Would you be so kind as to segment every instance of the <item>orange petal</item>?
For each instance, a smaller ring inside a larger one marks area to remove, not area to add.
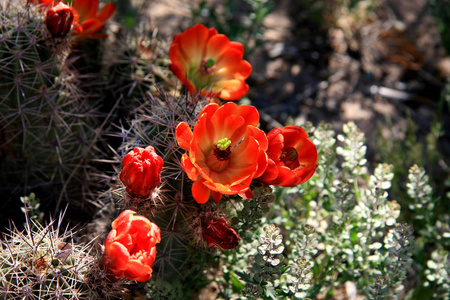
[[[97,0],[74,0],[73,3],[73,8],[78,12],[80,19],[81,22],[91,18],[95,18],[98,9],[99,1]]]
[[[211,190],[203,184],[204,180],[202,179],[198,179],[200,180],[195,181],[192,186],[192,194],[197,203],[201,203],[199,204],[205,203],[208,201],[211,193]]]
[[[205,26],[201,24],[197,24],[178,35],[177,39],[177,43],[182,47],[186,55],[189,59],[189,65],[191,66],[198,67],[202,59],[206,53],[206,47],[207,41],[210,35],[209,30]]]
[[[190,144],[193,138],[193,133],[189,125],[185,122],[180,122],[177,126],[175,130],[175,137],[180,147],[185,150],[189,150],[190,148]]]
[[[253,178],[257,178],[261,176],[265,171],[267,169],[268,163],[268,157],[265,151],[261,148],[258,154],[258,165],[257,170],[253,177]]]
[[[224,80],[218,81],[215,85],[215,89],[220,90],[220,94],[217,96],[221,98],[221,99],[228,100],[237,100],[239,99],[249,91],[249,86],[243,81],[235,79],[231,79],[233,80]]]
[[[189,58],[185,52],[184,52],[182,47],[177,43],[173,43],[175,44],[172,44],[169,50],[169,57],[172,63],[172,65],[175,65],[178,70],[176,70],[180,73],[178,74],[184,77],[187,73],[186,68],[189,64]],[[171,65],[170,70],[175,73],[173,69],[171,69],[176,67],[172,66]]]
[[[114,3],[108,2],[110,3],[105,4],[101,9],[96,15],[96,18],[102,23],[103,23],[107,20],[113,15],[116,10],[116,4]]]
[[[230,47],[230,42],[227,36],[226,36],[222,34],[218,34],[213,36],[208,40],[206,47],[207,52],[206,56],[215,60],[219,59]]]
[[[97,32],[101,30],[103,27],[102,23],[98,20],[94,19],[89,19],[87,20],[82,22],[81,25],[83,29],[83,36],[87,36]]]
[[[181,165],[183,169],[187,174],[190,180],[196,181],[199,175],[199,173],[195,165],[193,165],[191,161],[189,156],[187,154],[183,154],[182,158],[181,159]]]

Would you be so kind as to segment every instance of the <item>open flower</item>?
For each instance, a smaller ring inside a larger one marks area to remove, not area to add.
[[[272,129],[267,135],[269,143],[267,152],[269,160],[267,169],[260,178],[263,183],[277,186],[292,187],[305,182],[313,175],[317,166],[317,150],[314,144],[309,140],[306,132],[301,127],[295,126],[285,126],[287,127]]]
[[[219,247],[223,249],[232,249],[237,247],[241,238],[237,234],[233,228],[229,226],[224,218],[210,218],[205,221],[202,227],[203,231],[203,238],[208,244],[209,248]]]
[[[116,9],[116,4],[110,2],[104,5],[100,11],[98,11],[99,4],[99,0],[74,0],[72,7],[75,13],[74,24],[74,30],[75,34],[82,38],[104,39],[108,35],[97,33],[105,27],[105,23],[114,13]]]
[[[169,51],[169,56],[172,62],[170,69],[187,87],[192,94],[200,93],[201,96],[218,97],[227,100],[236,100],[240,98],[249,91],[249,86],[244,82],[250,75],[252,68],[250,64],[243,59],[244,48],[242,44],[230,41],[225,35],[219,34],[215,28],[208,29],[204,25],[198,24],[175,36]]]
[[[267,138],[264,132],[257,128],[259,121],[259,114],[255,107],[247,105],[237,105],[231,101],[222,106],[212,103],[205,106],[200,113],[197,123],[192,131],[186,122],[179,123],[175,132],[175,136],[180,147],[190,152],[182,156],[181,164],[190,179],[194,181],[192,188],[192,195],[199,204],[207,202],[212,192],[213,199],[218,202],[223,194],[241,194],[246,197],[251,197],[249,186],[253,178],[257,178],[265,171],[267,164]]]
[[[130,210],[124,210],[112,223],[112,229],[108,235],[105,242],[103,261],[107,269],[113,273],[118,278],[126,278],[142,282],[149,280],[152,276],[152,266],[155,260],[156,252],[156,244],[161,241],[160,230],[158,226],[142,216],[136,216],[134,211]]]
[[[60,37],[64,37],[70,31],[74,18],[74,14],[72,9],[67,5],[62,2],[59,2],[58,5],[52,7],[46,12],[46,16],[45,23],[47,28],[51,34],[55,38]]]
[[[147,198],[152,192],[161,182],[161,173],[163,165],[163,159],[157,154],[152,146],[147,146],[146,148],[136,147],[123,158],[122,163],[123,167],[120,175],[120,179],[125,186],[127,191],[131,196],[141,198]]]

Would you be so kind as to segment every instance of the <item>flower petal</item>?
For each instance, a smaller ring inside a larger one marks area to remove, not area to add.
[[[111,269],[120,270],[125,270],[127,267],[130,257],[128,250],[121,244],[116,242],[115,242],[108,246],[108,253],[107,257],[108,263]]]
[[[204,180],[203,179],[199,179],[193,183],[192,190],[192,194],[197,203],[201,203],[199,204],[205,203],[208,201],[211,194],[211,190],[203,184]]]
[[[73,8],[78,12],[80,19],[81,22],[91,18],[95,18],[98,8],[99,4],[99,0],[74,0],[73,3]]]
[[[193,137],[193,133],[189,125],[185,122],[180,122],[177,126],[175,130],[175,137],[180,147],[184,150],[189,150],[191,141],[192,141]]]
[[[182,158],[181,159],[181,165],[183,169],[187,174],[190,180],[196,181],[199,175],[199,173],[195,165],[193,165],[191,161],[189,156],[187,154],[183,154]]]
[[[147,265],[145,265],[138,261],[138,260],[131,259],[128,263],[128,267],[124,273],[124,276],[132,280],[135,280],[139,282],[144,282],[150,279],[152,275],[152,271],[153,271],[151,267]]]
[[[109,19],[115,13],[116,9],[116,4],[111,2],[106,4],[101,8],[101,9],[96,15],[96,17],[99,21],[103,23]]]

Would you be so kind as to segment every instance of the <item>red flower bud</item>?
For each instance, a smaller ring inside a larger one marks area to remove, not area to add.
[[[150,279],[153,273],[152,266],[155,260],[156,254],[156,244],[161,242],[160,229],[156,224],[149,221],[146,217],[137,215],[131,210],[124,210],[112,223],[112,228],[105,241],[103,261],[107,269],[117,277],[121,278],[125,277],[131,280],[135,280],[139,282],[144,282]]]
[[[71,7],[59,1],[59,4],[51,8],[47,12],[45,21],[47,28],[51,34],[53,38],[63,37],[70,31],[74,17],[74,14]]]
[[[156,154],[155,149],[151,146],[144,148],[136,147],[124,157],[122,162],[123,168],[119,178],[125,186],[127,191],[131,196],[141,198],[147,198],[151,193],[161,182],[161,178],[160,174],[163,166],[163,160],[160,156]]]
[[[239,242],[241,239],[237,234],[233,228],[229,226],[224,218],[209,218],[203,225],[203,238],[208,244],[211,249],[217,246],[218,247],[224,249],[232,249],[237,247]]]

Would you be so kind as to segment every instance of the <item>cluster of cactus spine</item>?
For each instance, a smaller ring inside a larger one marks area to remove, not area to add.
[[[45,226],[29,217],[27,211],[26,216],[25,230],[21,231],[14,225],[5,236],[5,240],[1,242],[0,255],[0,298],[5,299],[106,299],[120,298],[125,292],[124,281],[111,282],[99,263],[98,253],[94,249],[94,242],[82,245],[77,243],[74,239],[75,233],[67,227],[63,230],[62,225],[63,214]]]
[[[0,148],[1,190],[7,200],[16,201],[19,197],[32,191],[42,196],[43,208],[54,207],[58,210],[63,202],[76,199],[80,201],[81,195],[90,193],[90,185],[93,172],[88,165],[88,161],[92,158],[99,135],[98,129],[99,123],[97,104],[92,103],[87,91],[83,90],[82,77],[72,64],[74,60],[71,55],[74,39],[71,35],[61,38],[52,38],[44,23],[45,12],[40,8],[25,1],[1,1],[0,24],[0,124],[2,130],[0,134]]]

